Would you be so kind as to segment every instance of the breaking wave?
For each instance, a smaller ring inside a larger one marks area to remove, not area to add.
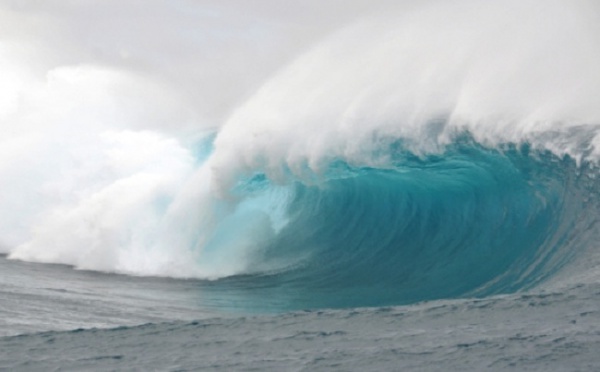
[[[593,270],[579,270],[581,263],[595,268],[599,220],[598,160],[600,156],[600,36],[594,2],[550,1],[541,10],[537,1],[503,2],[458,1],[451,4],[435,2],[397,12],[371,15],[324,40],[270,79],[217,130],[183,139],[159,130],[144,131],[98,126],[87,131],[63,125],[42,135],[37,131],[22,131],[3,141],[1,174],[4,180],[2,203],[12,214],[0,215],[0,242],[11,258],[73,265],[78,268],[122,273],[203,279],[198,287],[217,288],[224,297],[254,299],[258,304],[268,298],[286,308],[335,307],[404,304],[425,300],[506,293],[533,288],[571,270],[593,276]],[[90,67],[61,71],[71,83],[86,84],[99,72]],[[122,80],[121,74],[101,70],[103,79]]]

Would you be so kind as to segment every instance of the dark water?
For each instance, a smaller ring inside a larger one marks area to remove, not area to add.
[[[600,286],[593,284],[521,294],[493,296],[482,299],[446,300],[415,304],[410,306],[288,312],[268,315],[216,314],[200,307],[201,299],[190,294],[194,282],[159,279],[146,279],[73,271],[66,267],[1,261],[2,271],[2,336],[0,340],[0,368],[7,370],[287,370],[291,371],[328,370],[523,370],[586,371],[600,368],[600,360],[597,351],[600,346]]]

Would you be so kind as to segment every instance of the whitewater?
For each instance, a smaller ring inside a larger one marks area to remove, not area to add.
[[[0,368],[8,370],[482,370],[592,370],[600,368],[600,302],[600,7],[596,1],[536,0],[489,2],[474,0],[310,2],[283,6],[264,0],[255,4],[206,2],[101,3],[0,3],[0,212]]]

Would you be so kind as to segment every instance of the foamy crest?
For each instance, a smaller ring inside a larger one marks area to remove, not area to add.
[[[537,143],[538,134],[567,129],[571,126],[600,124],[600,23],[596,3],[581,1],[513,1],[497,3],[468,0],[429,4],[401,14],[387,14],[366,19],[323,42],[265,84],[251,99],[234,113],[217,137],[215,154],[211,160],[220,183],[225,190],[242,174],[264,171],[277,180],[289,170],[300,177],[308,169],[319,173],[334,159],[341,158],[360,165],[371,165],[381,160],[372,156],[387,139],[405,139],[417,153],[438,150],[456,131],[469,130],[479,141],[493,145],[504,141]],[[560,150],[577,155],[579,149],[561,145]],[[599,132],[592,128],[592,137]]]

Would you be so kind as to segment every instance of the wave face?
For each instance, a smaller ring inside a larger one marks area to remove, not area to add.
[[[174,98],[141,74],[93,65],[55,69],[46,84],[18,97],[1,117],[23,125],[1,143],[0,177],[11,181],[1,186],[0,201],[9,214],[0,213],[0,248],[15,259],[68,264],[77,268],[140,275],[199,279],[199,290],[216,294],[215,301],[243,307],[300,308],[394,305],[433,299],[498,294],[537,288],[543,283],[568,283],[596,278],[600,190],[597,165],[600,158],[600,11],[594,1],[535,1],[531,0],[494,3],[472,0],[384,7],[326,38],[267,80],[217,128],[183,138],[160,126],[185,111]],[[138,114],[139,108],[150,106],[162,115]],[[150,128],[130,121],[155,118]],[[77,104],[78,91],[94,92]],[[162,92],[148,97],[131,93],[152,91]],[[118,101],[135,95],[136,103]],[[85,102],[94,102],[93,110],[85,109]],[[165,109],[163,96],[172,98]],[[574,272],[579,279],[564,279]]]
[[[285,187],[285,225],[257,253],[259,261],[275,269],[241,280],[262,283],[260,293],[270,286],[295,295],[288,298],[295,306],[316,307],[374,306],[411,303],[424,300],[509,293],[530,288],[552,276],[592,242],[599,219],[598,206],[599,184],[589,176],[597,173],[579,166],[569,157],[559,158],[549,152],[532,152],[530,146],[509,144],[496,148],[485,148],[466,135],[456,138],[441,154],[419,157],[404,149],[400,143],[392,143],[393,160],[387,168],[353,167],[342,161],[334,163],[317,184],[296,181]],[[255,193],[281,195],[281,186],[273,185],[262,175],[238,184],[238,194],[253,198]]]

